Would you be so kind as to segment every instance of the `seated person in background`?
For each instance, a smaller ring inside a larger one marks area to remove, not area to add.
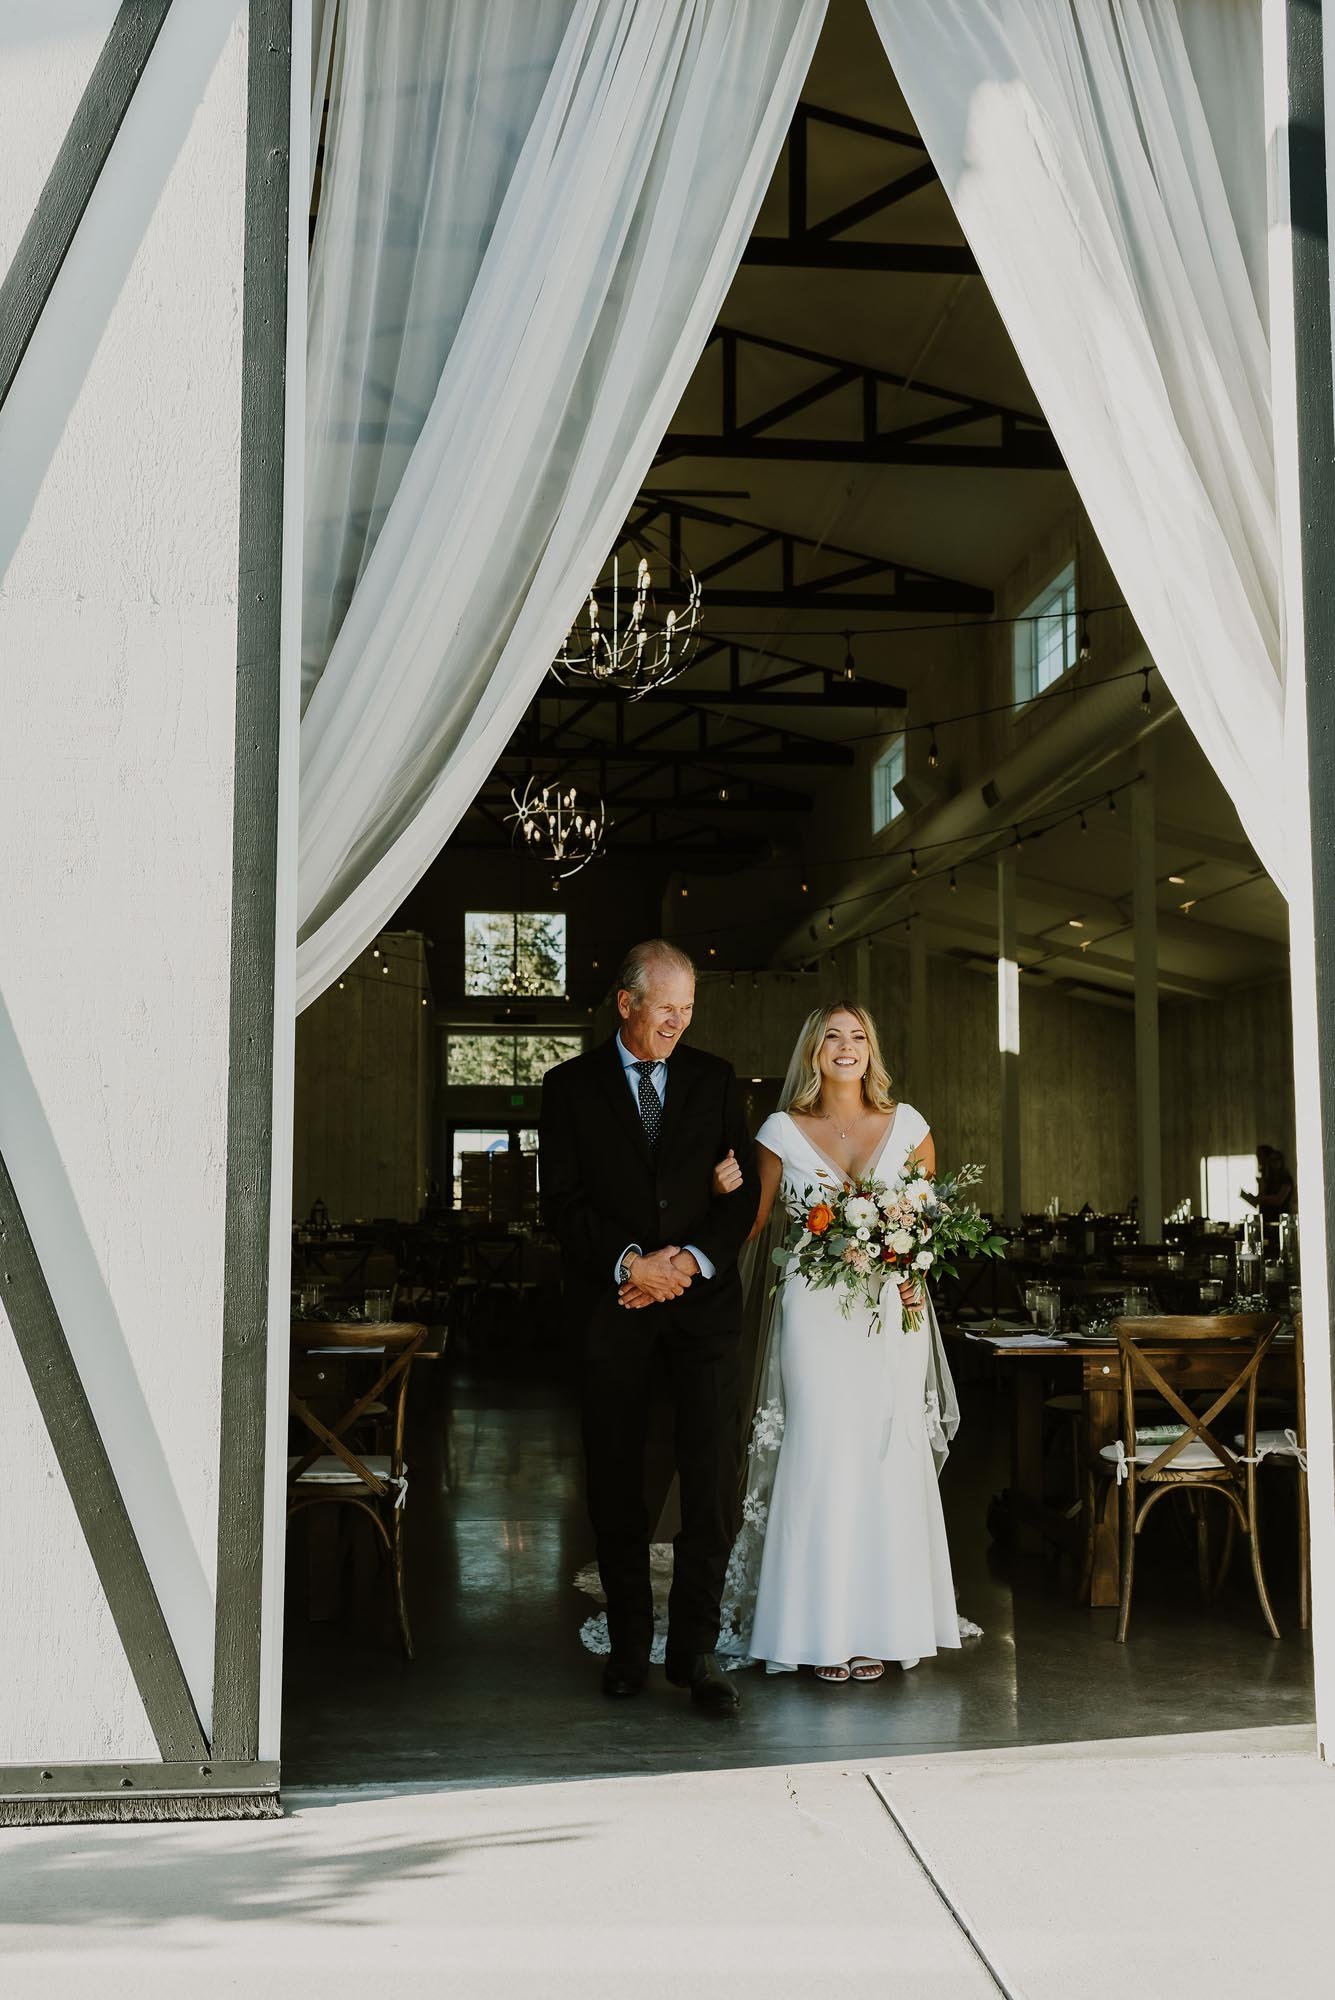
[[[1291,1212],[1295,1190],[1293,1177],[1280,1150],[1270,1145],[1259,1145],[1257,1149],[1258,1185],[1256,1194],[1240,1189],[1242,1198],[1257,1209],[1264,1219]]]

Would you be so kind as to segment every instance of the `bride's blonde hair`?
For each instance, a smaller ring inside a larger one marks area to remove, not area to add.
[[[801,1112],[814,1111],[819,1104],[823,1082],[818,1061],[820,1049],[832,1018],[841,1012],[853,1016],[865,1033],[870,1058],[862,1079],[863,1101],[874,1111],[889,1112],[895,1108],[891,1078],[884,1063],[874,1019],[864,1006],[844,1000],[839,1000],[814,1010],[808,1017],[800,1034],[794,1066],[797,1077],[796,1087],[785,1109]]]

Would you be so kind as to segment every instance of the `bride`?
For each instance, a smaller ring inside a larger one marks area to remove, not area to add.
[[[779,1281],[762,1337],[742,1527],[729,1564],[719,1651],[765,1661],[773,1672],[810,1664],[825,1683],[877,1680],[890,1660],[909,1667],[941,1648],[959,1648],[960,1630],[937,1478],[959,1415],[930,1300],[918,1331],[905,1331],[901,1306],[924,1303],[912,1282],[884,1284],[876,1329],[871,1305],[856,1300],[848,1317],[841,1310],[842,1289],[813,1290],[790,1265]],[[827,1189],[861,1177],[894,1182],[912,1159],[935,1171],[934,1145],[926,1120],[912,1106],[895,1102],[870,1013],[843,1002],[813,1011],[802,1029],[777,1113],[766,1119],[756,1139],[762,1194],[755,1228],[752,1284],[768,1294],[773,1278],[770,1244],[781,1241],[790,1208],[804,1209]],[[740,1174],[729,1158],[715,1170],[721,1193],[737,1185]]]

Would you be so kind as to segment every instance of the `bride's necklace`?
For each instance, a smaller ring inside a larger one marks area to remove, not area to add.
[[[821,1119],[832,1124],[838,1132],[841,1140],[847,1142],[855,1130],[865,1118],[865,1111],[861,1110],[850,1122],[847,1130],[841,1128],[838,1121],[832,1113],[823,1111],[818,1114]]]

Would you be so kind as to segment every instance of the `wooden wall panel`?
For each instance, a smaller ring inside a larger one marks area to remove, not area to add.
[[[1279,1146],[1292,1165],[1295,1157],[1293,1063],[1290,989],[1287,980],[1221,997],[1217,1001],[1168,1004],[1161,1009],[1161,1059],[1164,1132],[1164,1196],[1170,1208],[1186,1195],[1200,1212],[1200,1160],[1206,1155],[1247,1153],[1263,1142]]]
[[[297,1019],[293,1214],[302,1218],[321,1197],[335,1218],[369,1220],[381,1215],[415,1220],[424,1199],[429,1166],[432,1089],[432,1013],[423,939],[416,933],[386,933],[347,970],[346,974]]]

